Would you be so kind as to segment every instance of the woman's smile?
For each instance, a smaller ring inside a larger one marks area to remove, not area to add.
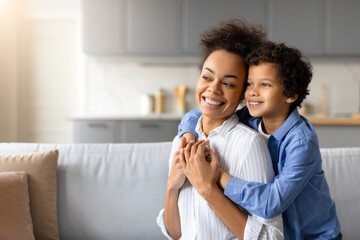
[[[216,121],[220,124],[233,114],[239,103],[242,97],[246,74],[246,68],[241,57],[235,54],[230,53],[224,50],[216,50],[210,54],[204,63],[203,68],[196,87],[196,97],[199,106],[203,114],[203,118],[213,122]]]

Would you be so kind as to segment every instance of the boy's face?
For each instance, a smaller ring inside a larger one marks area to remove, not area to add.
[[[284,90],[283,86],[280,82],[280,79],[277,73],[278,69],[277,65],[273,63],[268,63],[264,62],[266,63],[261,63],[256,66],[250,66],[249,70],[248,79],[248,85],[246,89],[245,96],[246,105],[249,109],[249,113],[254,117],[261,117],[265,120],[273,120],[277,121],[286,119],[289,113],[289,109],[292,102],[296,100],[296,98],[289,98],[284,95]]]
[[[224,50],[217,50],[211,53],[204,63],[196,88],[196,99],[201,111],[202,111],[204,117],[216,120],[224,121],[234,113],[241,99],[242,93],[244,86],[246,74],[246,69],[240,56],[227,52]]]

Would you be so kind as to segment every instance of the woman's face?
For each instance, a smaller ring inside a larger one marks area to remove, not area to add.
[[[196,96],[197,102],[204,117],[210,118],[214,120],[219,120],[224,121],[234,113],[242,97],[246,74],[246,68],[241,57],[235,54],[222,50],[216,50],[210,54],[204,63],[196,88]]]

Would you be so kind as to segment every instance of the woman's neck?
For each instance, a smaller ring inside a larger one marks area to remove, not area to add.
[[[208,117],[204,115],[203,114],[202,123],[202,130],[206,136],[209,136],[210,132],[216,128],[222,125],[227,119],[217,119]]]

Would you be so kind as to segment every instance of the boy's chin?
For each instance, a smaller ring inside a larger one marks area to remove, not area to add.
[[[250,111],[249,110],[249,114],[253,117],[262,117],[262,115],[258,113]]]

